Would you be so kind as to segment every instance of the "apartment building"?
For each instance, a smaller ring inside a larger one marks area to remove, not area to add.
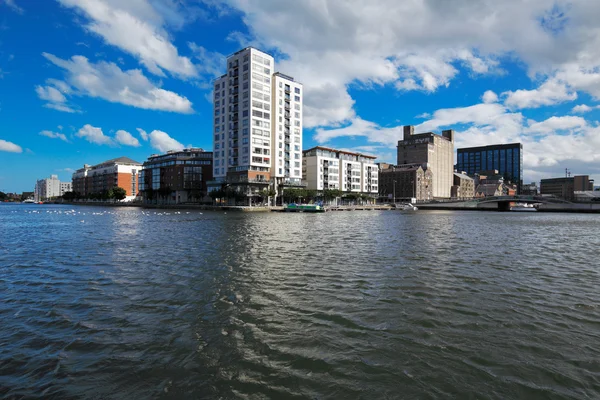
[[[57,175],[51,175],[51,177],[43,179],[37,181],[34,190],[34,201],[43,201],[56,198],[62,196],[63,194],[72,190],[71,182],[62,182],[59,180]]]
[[[226,186],[245,193],[251,198],[261,190],[271,187],[278,191],[285,185],[301,185],[302,125],[302,116],[303,92],[302,85],[289,76],[275,72],[274,57],[253,47],[247,47],[227,57],[227,73],[214,81],[214,138],[213,171],[214,181],[210,183],[209,190],[217,190]]]
[[[374,163],[375,157],[358,153],[350,152],[319,146],[303,151],[302,166],[303,179],[307,189],[318,190],[318,191],[336,189],[345,192],[373,195],[378,194],[378,166]]]
[[[213,152],[207,152],[200,148],[191,148],[178,151],[169,151],[162,155],[152,154],[144,164],[139,174],[139,189],[144,201],[159,204],[173,204],[195,202],[201,202],[207,195],[207,181],[213,180]]]
[[[72,181],[73,191],[84,197],[94,194],[98,194],[115,187],[120,187],[126,190],[126,200],[131,200],[135,198],[138,193],[138,174],[142,167],[142,164],[127,157],[121,157],[109,160],[102,163],[92,166],[85,164],[83,168],[77,170],[72,176]]]
[[[453,130],[443,130],[441,136],[431,132],[415,134],[413,126],[404,126],[403,139],[398,142],[397,156],[398,166],[405,165],[420,164],[424,170],[430,170],[432,173],[432,194],[434,198],[450,198],[453,184],[454,162],[454,134]]]

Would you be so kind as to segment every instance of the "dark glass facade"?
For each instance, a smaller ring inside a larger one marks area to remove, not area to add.
[[[465,171],[469,176],[483,171],[496,170],[507,180],[517,184],[518,188],[518,193],[521,193],[521,189],[523,182],[523,146],[519,143],[512,143],[514,144],[496,145],[457,149],[457,171]]]

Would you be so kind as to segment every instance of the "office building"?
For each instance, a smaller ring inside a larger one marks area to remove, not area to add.
[[[540,190],[541,195],[548,195],[568,201],[575,201],[575,192],[593,190],[594,181],[589,179],[589,175],[583,175],[579,176],[545,179],[541,179]]]
[[[130,201],[134,199],[138,193],[138,174],[142,167],[142,164],[127,157],[120,157],[92,166],[85,164],[83,168],[77,170],[72,176],[73,192],[77,193],[84,198],[88,197],[92,194],[100,194],[109,190],[115,187],[120,187],[126,191],[126,200]]]
[[[425,201],[433,199],[433,172],[429,169],[423,169],[421,164],[406,164],[397,166],[389,165],[379,171],[379,196],[386,202],[399,202]]]
[[[37,181],[34,190],[34,201],[45,201],[50,199],[54,199],[63,195],[63,194],[72,190],[71,182],[62,182],[59,180],[57,175],[51,175],[51,177],[43,179]]]
[[[213,171],[214,181],[210,183],[209,190],[218,190],[226,186],[252,197],[268,187],[273,187],[279,194],[284,186],[300,186],[302,175],[301,168],[302,146],[302,116],[303,92],[302,85],[289,76],[279,73],[274,73],[275,64],[272,56],[252,47],[247,47],[227,57],[227,73],[214,81],[214,142]]]
[[[454,158],[454,132],[451,130],[445,130],[439,135],[429,132],[425,133],[415,134],[413,126],[404,126],[403,139],[398,142],[397,158],[398,166],[420,164],[424,170],[429,170],[432,174],[432,194],[434,198],[449,198],[451,195],[451,187],[453,186]]]
[[[178,151],[169,151],[165,154],[157,155],[151,155],[143,165],[139,175],[139,189],[144,201],[156,204],[174,204],[194,202],[200,202],[207,199],[207,181],[213,180],[213,153],[199,148],[191,148]]]
[[[363,154],[333,149],[319,146],[306,150],[303,154],[302,163],[302,176],[307,189],[320,191],[327,190],[341,190],[342,192],[361,193],[376,197],[378,190],[378,166],[374,163],[375,157]]]
[[[460,171],[465,171],[467,175],[471,176],[482,173],[482,171],[497,170],[499,174],[503,176],[506,183],[510,182],[516,184],[518,193],[521,193],[523,182],[523,147],[521,143],[495,145],[457,149],[457,162],[456,169]]]

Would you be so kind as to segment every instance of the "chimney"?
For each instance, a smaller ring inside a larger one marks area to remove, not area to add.
[[[414,135],[414,126],[410,125],[406,125],[408,126],[404,126],[404,131],[403,140],[409,140],[412,135]]]
[[[453,130],[443,130],[442,132],[442,136],[448,139],[452,142],[454,142],[454,134]]]

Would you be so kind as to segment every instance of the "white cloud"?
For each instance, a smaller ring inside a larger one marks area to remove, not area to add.
[[[36,92],[40,99],[56,103],[62,103],[66,102],[66,97],[57,89],[53,87],[49,86],[36,86]]]
[[[580,104],[582,105],[577,105],[572,108],[571,112],[576,113],[585,113],[591,111],[593,108],[584,104]]]
[[[60,81],[54,81],[50,83],[61,85],[64,92],[79,96],[87,96],[101,98],[113,102],[145,109],[158,110],[182,113],[193,113],[192,104],[188,99],[173,92],[159,88],[145,77],[140,70],[133,70],[123,71],[116,64],[106,62],[90,63],[86,57],[80,56],[74,56],[69,60],[63,60],[51,54],[43,53],[46,58],[54,64],[66,70],[66,82]]]
[[[0,0],[0,4],[3,2],[10,8],[14,11],[20,14],[23,14],[24,12],[23,8],[19,7],[16,3],[15,0]]]
[[[129,132],[122,130],[118,130],[115,135],[115,141],[120,144],[128,146],[139,147],[140,143],[137,138],[133,137]]]
[[[68,141],[67,137],[63,134],[62,133],[54,132],[48,130],[44,130],[39,133],[39,134],[50,138],[56,138],[66,142],[68,142]]]
[[[78,0],[59,0],[64,6],[74,8],[80,12],[88,19],[85,28],[103,38],[106,42],[123,50],[138,58],[143,65],[152,73],[164,77],[163,69],[176,76],[184,78],[197,77],[197,72],[196,68],[188,57],[180,56],[177,49],[171,42],[165,29],[166,17],[171,22],[181,23],[182,16],[177,11],[175,2],[152,2],[144,0],[129,1],[111,0],[82,1]]]
[[[584,118],[575,116],[565,116],[559,117],[553,116],[543,121],[531,123],[527,131],[534,133],[546,133],[546,134],[558,131],[567,130],[579,129],[584,128],[588,125]]]
[[[43,107],[51,108],[60,111],[72,113],[80,112],[68,104],[65,94],[71,93],[70,87],[64,82],[52,79],[47,80],[48,85],[44,86],[38,85],[34,88],[39,98],[48,102]]]
[[[136,128],[139,133],[142,140],[147,141],[148,141],[148,135],[146,131],[140,128]]]
[[[158,130],[154,130],[149,134],[149,138],[151,146],[155,149],[161,152],[165,152],[171,150],[181,150],[185,147],[179,142],[171,137],[166,133]]]
[[[8,152],[21,153],[23,152],[22,148],[18,145],[14,143],[0,139],[0,151]]]
[[[577,93],[569,88],[565,83],[554,79],[549,79],[541,85],[538,89],[528,90],[523,90],[509,91],[502,94],[506,97],[504,101],[505,105],[512,109],[534,108],[556,104],[567,101],[571,101],[577,99]]]
[[[101,128],[91,126],[90,124],[86,124],[75,134],[76,136],[84,139],[91,143],[102,145],[114,145],[114,141],[109,137],[104,135]]]
[[[498,102],[498,97],[496,93],[490,90],[488,90],[483,94],[482,99],[484,103],[494,103]]]

